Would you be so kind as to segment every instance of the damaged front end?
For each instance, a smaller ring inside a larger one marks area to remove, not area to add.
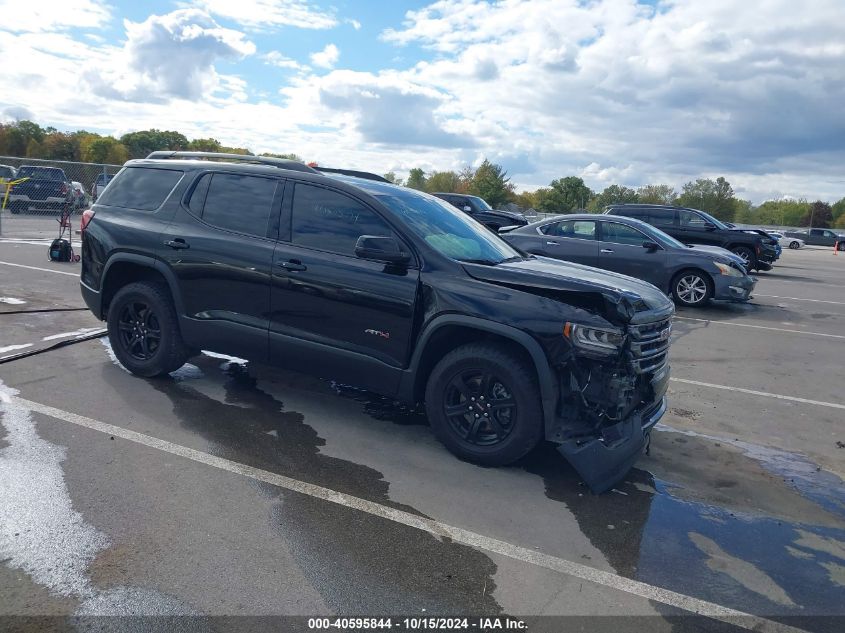
[[[624,477],[647,445],[650,431],[666,411],[665,395],[669,378],[668,352],[673,308],[636,312],[626,325],[615,328],[599,328],[567,323],[563,334],[571,344],[569,351],[555,366],[560,392],[554,428],[547,429],[547,439],[559,444],[558,450],[572,465],[594,493],[601,493],[611,488]]]

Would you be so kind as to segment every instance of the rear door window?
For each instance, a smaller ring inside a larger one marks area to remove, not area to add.
[[[362,235],[391,236],[394,235],[386,222],[373,211],[347,195],[324,188],[298,183],[295,188],[292,211],[292,242],[297,245],[327,251],[341,255],[354,256],[357,239]]]
[[[545,225],[543,228],[546,235],[576,239],[589,240],[594,240],[596,237],[596,221],[567,220]]]
[[[183,171],[179,170],[154,168],[130,167],[121,171],[103,192],[98,201],[102,205],[119,207],[150,211],[156,210],[162,205],[183,175]]]
[[[210,179],[201,218],[207,223],[219,228],[262,237],[267,236],[268,224],[278,181],[276,179],[245,175],[224,173],[214,173]],[[194,209],[193,196],[189,208]],[[198,188],[203,186],[204,178],[198,184]]]

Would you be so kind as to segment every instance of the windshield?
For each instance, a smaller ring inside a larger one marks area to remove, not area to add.
[[[690,247],[675,238],[660,230],[650,225],[647,225],[647,232],[649,232],[655,241],[664,246],[675,248],[687,249]]]
[[[17,176],[20,178],[26,177],[35,179],[54,180],[60,181],[64,179],[64,175],[62,171],[56,168],[48,168],[38,167],[22,166],[19,171]]]
[[[708,221],[713,223],[717,228],[725,230],[731,230],[728,226],[719,220],[705,212],[698,210],[695,211]]]
[[[483,210],[492,210],[492,207],[483,199],[479,197],[475,196],[466,196],[473,201],[478,209]]]
[[[402,218],[409,228],[440,254],[458,261],[480,263],[494,265],[507,260],[523,258],[519,252],[475,220],[459,211],[449,204],[435,197],[417,194],[411,195],[387,195],[381,194],[377,196],[380,201]]]

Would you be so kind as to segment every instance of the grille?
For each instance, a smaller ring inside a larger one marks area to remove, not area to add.
[[[629,348],[633,357],[636,370],[640,373],[647,373],[657,371],[667,363],[671,329],[671,317],[657,321],[648,323],[629,326]]]

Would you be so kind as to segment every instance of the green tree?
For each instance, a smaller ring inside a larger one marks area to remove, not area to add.
[[[552,180],[549,188],[542,188],[537,190],[538,202],[537,208],[542,211],[564,213],[576,209],[584,208],[594,195],[594,192],[585,185],[582,178],[573,176]]]
[[[669,185],[663,184],[645,185],[637,189],[638,201],[647,204],[673,204],[677,197],[675,189]]]
[[[153,151],[168,150],[174,151],[185,150],[188,146],[188,140],[183,134],[173,131],[163,131],[155,129],[151,129],[124,134],[119,141],[127,148],[131,158],[143,158]]]
[[[425,185],[425,190],[430,193],[439,192],[445,192],[449,193],[458,191],[460,186],[460,178],[454,171],[441,171],[439,172],[433,172],[427,179]]]
[[[213,138],[201,138],[197,139],[194,139],[188,142],[187,149],[191,151],[214,152],[221,152],[221,143],[217,140]]]
[[[834,228],[841,229],[845,229],[845,214],[841,214],[836,220],[834,224]]]
[[[834,220],[837,221],[845,214],[845,197],[844,197],[832,205],[832,212]]]
[[[537,197],[536,192],[525,191],[514,195],[514,201],[520,208],[529,209],[537,208]]]
[[[410,170],[406,185],[409,188],[420,190],[425,190],[426,178],[423,169],[419,168],[414,168]]]
[[[401,179],[397,177],[396,173],[391,171],[383,175],[384,178],[390,182],[401,186],[403,183]]]
[[[678,201],[680,205],[702,210],[721,220],[730,221],[734,218],[734,193],[732,187],[725,178],[719,177],[714,181],[710,179],[699,179],[694,182],[688,182],[683,187],[683,191]]]
[[[511,183],[507,173],[502,166],[491,162],[485,158],[481,165],[477,168],[470,184],[469,192],[482,198],[492,206],[503,204],[511,199],[514,187]]]
[[[742,224],[761,224],[755,220],[756,218],[755,210],[751,201],[742,199],[734,199],[734,222]]]
[[[804,226],[822,228],[829,228],[833,223],[833,217],[831,205],[822,201],[817,201],[812,204],[807,212],[802,219],[801,225]]]
[[[112,137],[103,137],[95,135],[91,135],[82,142],[82,161],[87,162],[106,164],[123,164],[129,157],[129,152],[125,146]]]
[[[301,157],[294,153],[272,153],[266,152],[259,155],[265,157],[271,157],[290,160],[296,161],[301,163],[305,162]]]
[[[71,161],[75,159],[75,146],[73,138],[71,135],[56,131],[52,131],[45,135],[44,139],[41,144],[42,146],[42,157],[47,159],[58,160],[66,160]]]
[[[607,205],[614,204],[634,203],[639,201],[639,197],[637,191],[631,188],[614,184],[607,187],[599,194],[591,199],[586,208],[591,212],[598,213],[602,212]]]
[[[773,201],[767,201],[761,204],[755,211],[755,223],[765,225],[798,226],[801,224],[803,218],[808,212],[810,208],[810,204],[805,200],[797,200],[784,199]]]

